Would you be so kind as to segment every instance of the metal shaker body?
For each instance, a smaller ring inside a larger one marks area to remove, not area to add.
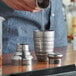
[[[29,46],[26,44],[17,44],[17,49],[15,54],[12,59],[12,60],[16,66],[17,65],[19,64],[22,65],[28,65],[32,64],[32,60],[33,58],[29,50]]]
[[[48,57],[49,61],[48,59],[49,64],[56,64],[61,65],[61,60],[63,56],[61,53],[50,53],[52,54],[48,54]]]
[[[34,33],[34,45],[36,56],[39,62],[40,61],[47,61],[48,60],[47,55],[53,52],[54,48],[54,31],[43,31],[35,30]]]

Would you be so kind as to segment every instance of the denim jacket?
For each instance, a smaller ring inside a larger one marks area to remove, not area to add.
[[[15,52],[16,50],[16,45],[17,43],[21,43],[28,44],[30,48],[30,50],[34,50],[33,32],[35,30],[44,30],[42,29],[49,30],[54,30],[55,32],[55,47],[67,46],[67,40],[66,27],[63,14],[62,7],[62,0],[51,0],[50,3],[49,7],[41,11],[34,13],[29,12],[25,11],[22,11],[14,10],[11,8],[10,8],[4,3],[0,0],[0,16],[4,17],[6,19],[4,23],[3,24],[3,53],[8,53]]]

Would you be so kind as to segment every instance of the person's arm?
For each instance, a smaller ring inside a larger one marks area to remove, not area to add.
[[[36,5],[36,0],[3,0],[8,6],[14,9],[19,10],[25,11],[36,12],[40,11],[42,9],[39,9]]]
[[[65,22],[63,13],[62,8],[62,0],[51,0],[52,2],[52,9],[51,14],[52,14],[50,18],[51,20],[51,25],[50,29],[54,30],[55,32],[55,47],[67,46],[67,35],[66,22]]]

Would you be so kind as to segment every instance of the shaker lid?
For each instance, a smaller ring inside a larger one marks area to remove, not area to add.
[[[24,50],[29,51],[29,45],[25,44],[24,43],[23,48]]]
[[[51,53],[53,54],[48,54],[48,57],[60,57],[64,56],[60,53]]]
[[[13,55],[12,60],[21,60],[23,58],[19,56],[14,56]]]
[[[22,55],[22,52],[16,52],[15,55],[17,56]]]
[[[24,60],[29,60],[33,59],[33,56],[31,55],[27,56],[25,56]]]
[[[17,46],[17,50],[27,50],[28,52],[29,48],[29,45],[27,44],[19,44],[18,42]]]

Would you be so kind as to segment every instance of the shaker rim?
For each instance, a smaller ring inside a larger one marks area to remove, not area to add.
[[[60,53],[51,53],[53,54],[48,54],[48,57],[60,57],[64,56]]]

